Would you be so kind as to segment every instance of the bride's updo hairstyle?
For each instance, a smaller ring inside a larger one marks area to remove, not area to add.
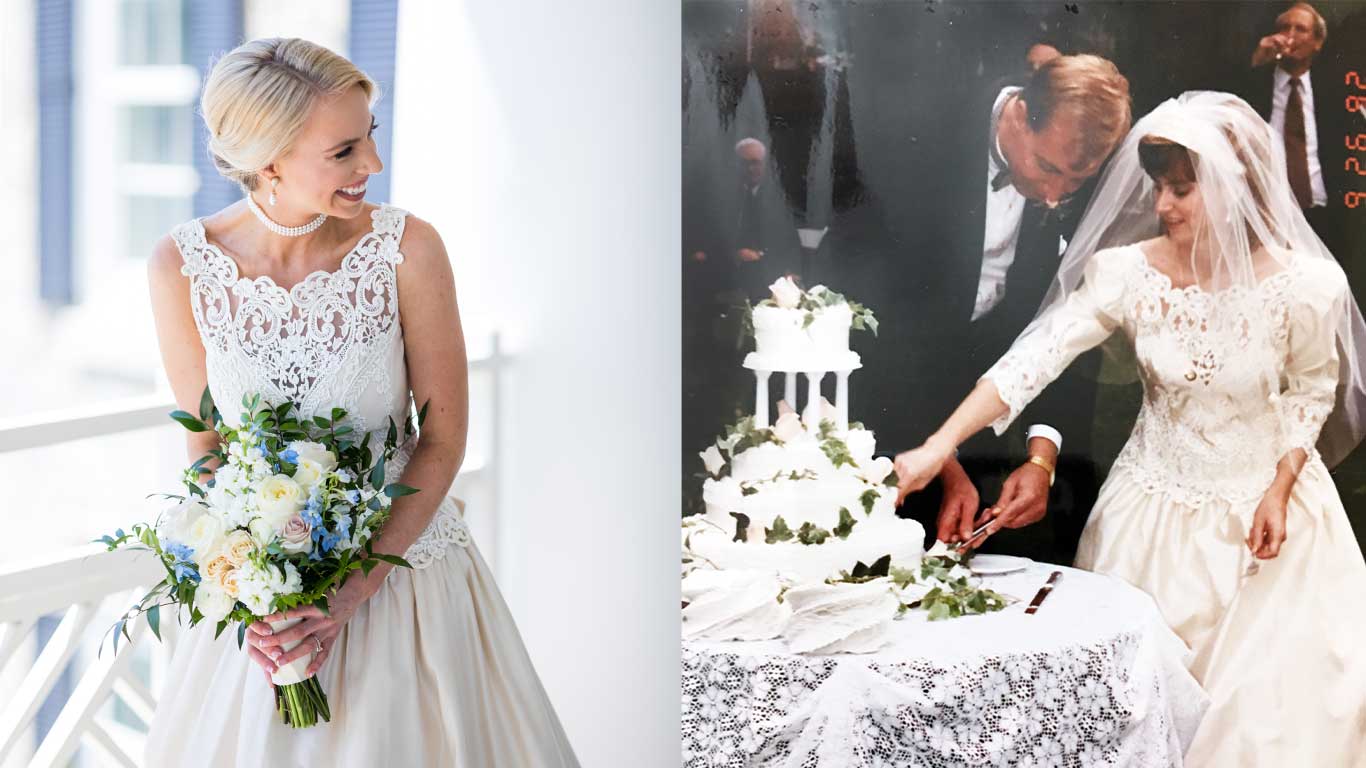
[[[224,55],[215,63],[204,85],[200,106],[210,137],[207,148],[219,173],[238,184],[246,193],[256,189],[260,180],[258,172],[291,150],[316,100],[340,94],[359,84],[372,104],[379,98],[379,86],[347,59],[322,46],[299,38],[266,38],[247,42]]]

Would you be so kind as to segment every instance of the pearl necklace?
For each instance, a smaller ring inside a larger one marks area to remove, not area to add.
[[[289,227],[284,226],[270,219],[259,207],[251,195],[246,195],[246,202],[252,212],[268,229],[276,234],[287,237],[297,237],[317,230],[327,218],[327,214],[320,214],[312,221],[304,225]]]

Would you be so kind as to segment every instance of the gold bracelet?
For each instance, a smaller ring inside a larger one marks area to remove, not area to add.
[[[1053,487],[1055,476],[1055,468],[1054,464],[1044,457],[1035,455],[1030,455],[1027,462],[1039,466],[1049,473],[1049,486]]]

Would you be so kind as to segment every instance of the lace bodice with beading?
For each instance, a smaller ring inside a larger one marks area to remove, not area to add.
[[[241,275],[237,263],[208,241],[199,218],[182,224],[171,232],[183,258],[182,273],[190,279],[190,297],[195,322],[205,349],[208,384],[223,419],[236,425],[243,396],[258,393],[269,402],[294,401],[305,417],[329,413],[333,407],[343,408],[355,433],[372,432],[373,447],[379,451],[390,416],[400,426],[410,412],[412,399],[407,380],[396,273],[404,259],[400,246],[407,212],[384,204],[371,213],[372,226],[332,272],[316,271],[288,290],[266,277],[249,278]],[[414,568],[422,568],[443,557],[450,544],[469,544],[469,532],[454,498],[444,497],[431,523],[405,555]],[[410,440],[387,467],[386,482],[396,482],[411,455],[414,442]]]
[[[1053,309],[985,374],[997,387],[1010,412],[992,425],[999,432],[1081,353],[1121,330],[1133,344],[1143,389],[1143,403],[1131,435],[1113,466],[1126,468],[1148,491],[1196,508],[1216,499],[1240,506],[1257,502],[1269,487],[1281,456],[1300,447],[1316,462],[1315,442],[1333,406],[1338,374],[1336,323],[1348,290],[1342,270],[1330,260],[1291,255],[1287,265],[1252,288],[1235,287],[1211,293],[1197,287],[1175,288],[1136,245],[1098,252],[1088,266],[1082,285],[1062,304]],[[1279,371],[1279,382],[1269,383],[1266,371]]]

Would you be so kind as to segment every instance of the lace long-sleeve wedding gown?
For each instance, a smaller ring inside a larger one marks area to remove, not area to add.
[[[1334,327],[1348,290],[1344,274],[1331,260],[1289,256],[1288,266],[1250,289],[1234,288],[1210,294],[1197,287],[1176,288],[1164,274],[1152,267],[1138,244],[1096,253],[1080,288],[986,373],[1011,411],[993,426],[999,433],[1073,358],[1120,330],[1132,341],[1145,394],[1136,424],[1099,494],[1080,542],[1076,566],[1121,577],[1153,595],[1164,617],[1193,651],[1192,672],[1211,695],[1212,704],[1187,755],[1188,766],[1366,766],[1366,621],[1361,606],[1366,589],[1366,566],[1337,491],[1314,445],[1333,404],[1339,369]],[[1256,508],[1274,476],[1279,458],[1296,447],[1310,455],[1293,488],[1286,515],[1287,538],[1276,559],[1256,562],[1245,543]],[[1280,391],[1268,395],[1259,380],[1269,361],[1281,372]]]
[[[578,765],[489,570],[475,546],[456,500],[445,496],[427,529],[405,554],[414,569],[396,568],[344,627],[318,676],[331,702],[332,722],[297,731],[279,723],[271,688],[229,631],[216,640],[208,622],[188,631],[179,642],[150,733],[147,760],[150,766],[458,766],[466,768]],[[316,272],[288,291],[264,277],[252,280],[240,276],[236,263],[207,240],[200,220],[189,221],[173,231],[190,283],[194,318],[206,351],[208,383],[224,419],[235,425],[243,395],[258,392],[269,402],[295,401],[305,417],[343,407],[356,434],[375,429],[381,441],[389,416],[401,425],[410,407],[396,276],[404,261],[400,248],[407,212],[382,205],[371,213],[372,226],[333,273]],[[396,482],[411,455],[411,441],[389,466],[385,482]]]

